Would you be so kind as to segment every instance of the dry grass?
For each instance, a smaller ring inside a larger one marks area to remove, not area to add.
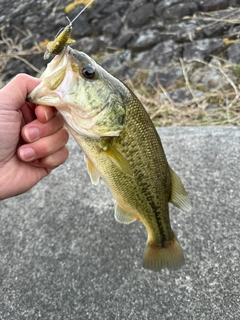
[[[4,48],[4,51],[1,52],[0,70],[0,74],[2,74],[6,65],[10,59],[17,59],[21,61],[26,64],[38,74],[41,71],[28,61],[25,57],[31,55],[39,54],[42,50],[36,41],[36,43],[35,43],[31,49],[25,50],[23,48],[23,42],[27,37],[31,35],[31,31],[29,30],[25,31],[17,29],[24,37],[20,39],[20,38],[16,37],[14,40],[6,35],[4,26],[3,28],[0,28],[0,47]]]
[[[137,96],[144,105],[152,120],[156,125],[165,126],[217,126],[221,125],[226,126],[240,126],[240,92],[238,83],[235,82],[238,77],[240,81],[240,66],[231,64],[224,62],[216,66],[200,61],[191,61],[187,63],[180,60],[179,64],[182,68],[184,77],[184,82],[168,89],[164,88],[159,82],[156,88],[147,88],[142,83],[141,76],[138,75],[138,81],[128,80],[127,84]],[[194,86],[189,79],[189,76],[186,65],[193,63],[197,63],[206,68],[217,68],[227,83],[226,86],[203,91],[201,96],[195,96],[194,89],[199,89]],[[191,95],[190,99],[180,102],[176,102],[171,99],[169,92],[179,88],[188,90]],[[217,107],[213,109],[209,108],[210,104]],[[232,73],[232,78],[228,75]]]

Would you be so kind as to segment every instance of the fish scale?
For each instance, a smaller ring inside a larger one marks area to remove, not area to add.
[[[172,202],[176,206],[185,211],[189,210],[191,206],[186,192],[178,176],[169,166],[158,134],[144,107],[131,90],[105,70],[86,54],[68,47],[49,64],[43,75],[41,84],[35,88],[28,98],[31,102],[48,105],[54,105],[64,117],[68,129],[84,152],[88,170],[92,183],[97,184],[100,177],[104,180],[116,201],[115,212],[116,221],[127,224],[139,219],[144,225],[148,234],[148,238],[143,260],[143,266],[154,271],[159,271],[163,268],[174,270],[179,269],[184,263],[184,258],[182,250],[171,228],[169,214],[168,202]],[[59,83],[58,87],[51,87],[51,83]],[[59,70],[54,74],[53,69]],[[88,65],[87,73],[84,73]]]

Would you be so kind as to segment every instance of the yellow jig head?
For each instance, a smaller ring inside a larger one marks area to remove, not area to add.
[[[95,0],[91,0],[78,14],[72,21],[70,21],[67,16],[66,18],[68,19],[69,23],[65,28],[60,30],[54,40],[48,42],[46,50],[44,54],[44,59],[48,59],[51,55],[52,54],[57,54],[55,55],[62,53],[62,52],[68,44],[73,43],[76,41],[70,38],[72,29],[72,24],[86,8],[90,6],[92,2],[96,1]]]

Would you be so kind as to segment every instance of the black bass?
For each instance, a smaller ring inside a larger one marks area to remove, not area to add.
[[[141,103],[130,89],[117,79],[111,75],[86,54],[68,47],[49,63],[41,78],[41,84],[28,96],[28,100],[38,104],[55,106],[64,117],[68,129],[84,152],[88,171],[93,184],[97,184],[100,177],[104,180],[111,192],[116,202],[115,209],[115,217],[118,222],[127,224],[139,219],[147,229],[148,238],[143,260],[143,267],[156,271],[166,268],[173,270],[179,269],[184,263],[184,255],[170,224],[168,202],[185,211],[189,211],[191,207],[189,199],[181,181],[174,171],[169,166],[158,134],[153,124]]]

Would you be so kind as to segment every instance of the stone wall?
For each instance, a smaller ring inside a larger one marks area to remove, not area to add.
[[[144,75],[142,82],[149,86],[155,86],[160,83],[164,88],[170,88],[176,84],[181,82],[184,77],[183,63],[195,62],[192,66],[191,79],[193,83],[204,87],[209,85],[208,80],[212,77],[213,87],[219,83],[218,75],[214,67],[207,73],[198,69],[206,68],[205,64],[226,62],[236,64],[240,63],[240,41],[238,40],[240,28],[240,0],[181,0],[136,0],[132,1],[106,0],[98,0],[90,9],[86,9],[82,15],[73,23],[72,37],[77,40],[74,47],[96,57],[104,67],[121,79],[138,77],[140,70]],[[36,51],[36,47],[46,39],[52,40],[60,28],[66,26],[67,22],[64,10],[65,1],[59,1],[56,7],[56,1],[31,1],[9,1],[1,11],[0,21],[3,26],[1,36],[1,46],[2,56],[15,57],[7,60],[2,66],[2,82],[6,82],[18,72],[26,72],[36,76],[36,70],[32,69],[31,64],[40,70],[47,64],[43,59],[43,54]],[[77,14],[82,6],[77,6],[67,15],[72,20]],[[14,39],[13,44],[6,43],[9,38]],[[198,63],[203,60],[203,64]]]

